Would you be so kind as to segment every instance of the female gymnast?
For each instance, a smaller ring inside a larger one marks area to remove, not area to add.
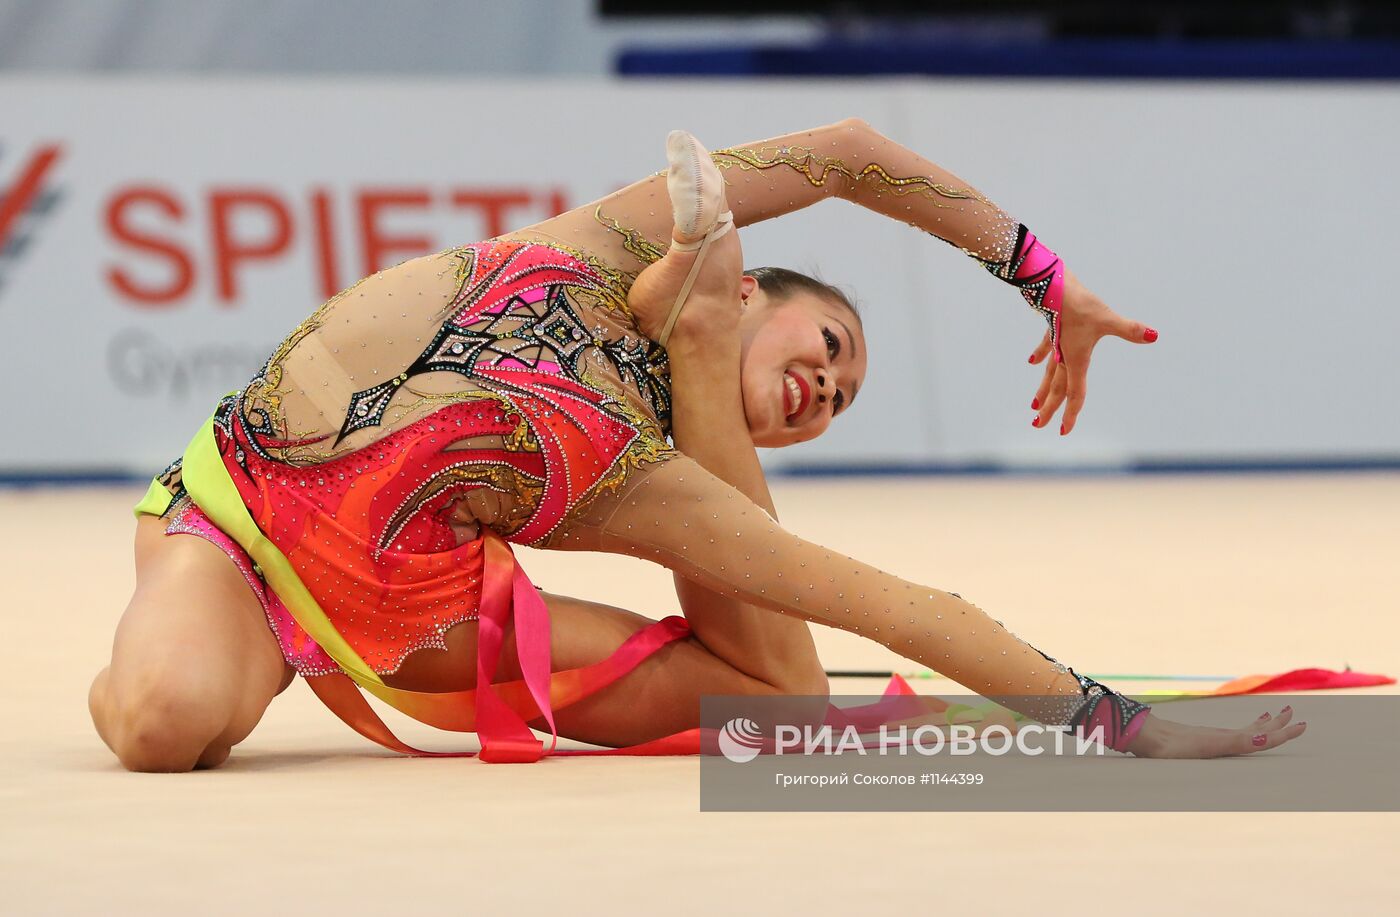
[[[399,749],[353,684],[431,724],[478,733],[486,761],[531,761],[548,752],[527,726],[609,747],[646,743],[696,726],[702,694],[827,694],[807,622],[855,631],[1039,721],[1103,730],[1111,747],[1145,757],[1212,757],[1271,749],[1302,734],[1288,710],[1235,731],[1175,725],[1048,657],[956,594],[908,582],[783,531],[752,448],[811,440],[856,400],[869,355],[859,316],[835,288],[778,268],[743,273],[737,233],[728,231],[839,196],[953,243],[1016,288],[1050,325],[1031,362],[1047,361],[1032,423],[1043,427],[1064,406],[1062,434],[1074,429],[1092,347],[1106,334],[1145,344],[1155,333],[1110,311],[1030,232],[962,181],[855,119],[824,127],[709,154],[687,133],[668,138],[669,173],[650,176],[600,201],[506,236],[413,260],[366,278],[329,301],[291,333],[247,386],[228,397],[137,507],[137,588],[118,626],[111,664],[95,678],[89,704],[99,735],[131,771],[179,771],[220,765],[297,673],[345,720],[364,734]],[[630,554],[671,568],[684,617],[655,622],[631,612],[533,589],[506,544]]]

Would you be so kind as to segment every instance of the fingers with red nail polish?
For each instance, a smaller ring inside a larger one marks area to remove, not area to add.
[[[1044,333],[1041,341],[1032,352],[1028,360],[1029,364],[1037,364],[1049,354],[1051,350],[1051,336],[1048,330]]]

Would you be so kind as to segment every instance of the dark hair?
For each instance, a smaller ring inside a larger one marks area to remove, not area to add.
[[[797,293],[804,292],[823,298],[847,309],[861,322],[860,312],[853,300],[841,289],[818,279],[786,268],[766,266],[746,270],[744,275],[753,277],[768,297],[774,300],[784,300]]]

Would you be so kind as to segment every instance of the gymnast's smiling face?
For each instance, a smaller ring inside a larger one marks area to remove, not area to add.
[[[770,296],[751,275],[743,277],[744,308],[739,325],[741,340],[741,386],[745,415],[755,446],[780,447],[814,439],[825,431],[835,417],[850,409],[866,376],[867,348],[860,319],[846,304],[802,289],[781,297]]]

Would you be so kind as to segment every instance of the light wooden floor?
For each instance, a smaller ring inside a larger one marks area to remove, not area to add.
[[[1394,864],[1400,817],[1393,814],[719,814],[698,812],[698,763],[692,759],[562,760],[527,768],[390,757],[347,731],[299,684],[280,697],[252,737],[217,771],[175,776],[125,774],[92,733],[84,705],[88,682],[107,657],[113,628],[132,586],[129,513],[138,488],[0,490],[5,596],[0,614],[9,672],[0,756],[0,911],[6,914],[309,914],[421,909],[429,913],[872,913],[896,907],[941,913],[1392,913],[1400,884]],[[775,491],[788,527],[914,580],[959,591],[1047,651],[1084,671],[1246,674],[1312,665],[1400,673],[1400,621],[1395,574],[1400,551],[1400,474],[1288,476],[780,481]],[[667,574],[625,559],[524,552],[537,584],[661,615],[675,611]],[[818,627],[819,644],[828,667],[906,667],[879,647]],[[837,691],[874,691],[879,683],[850,683]],[[1217,763],[1191,763],[1206,781]]]

